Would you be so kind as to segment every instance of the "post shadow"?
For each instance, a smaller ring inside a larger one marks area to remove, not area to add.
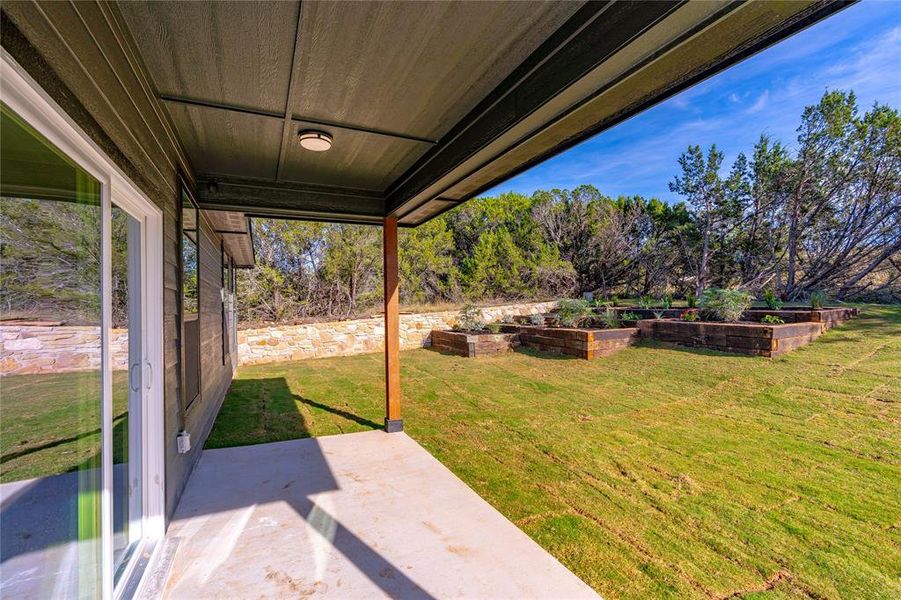
[[[315,436],[299,407],[298,403],[316,410],[321,410],[339,417],[349,425],[359,425],[371,429],[381,429],[383,425],[356,413],[340,408],[294,393],[284,377],[253,379],[234,379],[217,416],[207,444],[208,448],[219,448],[306,438]],[[339,421],[339,429],[343,430]]]

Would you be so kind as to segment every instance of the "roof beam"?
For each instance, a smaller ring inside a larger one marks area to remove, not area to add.
[[[279,152],[275,180],[281,180],[290,138],[294,128],[290,117],[291,108],[291,102],[295,92],[295,87],[299,81],[296,75],[296,67],[299,63],[301,22],[303,10],[303,3],[299,3],[297,7],[297,18],[295,27],[294,44],[289,76],[289,83],[286,94],[282,137]]]
[[[204,175],[198,178],[197,198],[200,209],[239,211],[251,216],[308,219],[314,220],[321,219],[357,223],[382,223],[384,214],[384,199],[380,194],[368,191],[306,184]]]
[[[292,114],[289,119],[293,123],[302,123],[364,133],[432,145],[438,144],[436,140],[407,134],[359,125],[312,118],[300,115]],[[282,120],[287,118],[283,112],[268,111],[254,108],[233,105],[185,97],[162,94],[158,97],[165,102],[231,112],[268,118]]]
[[[389,188],[387,195],[388,211],[403,214],[403,205],[480,150],[495,140],[611,56],[628,43],[683,4],[682,0],[669,0],[665,2],[589,2],[580,9],[432,148]]]

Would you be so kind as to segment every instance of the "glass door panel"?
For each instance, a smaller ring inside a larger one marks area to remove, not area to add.
[[[143,511],[142,494],[142,449],[141,438],[143,353],[142,336],[142,222],[112,202],[111,215],[111,325],[110,338],[112,381],[112,450],[113,550],[115,581],[119,580],[137,542],[141,540]]]
[[[3,341],[0,362],[0,587],[3,597],[68,598],[93,598],[101,594],[102,384],[101,359],[101,221],[101,184],[3,104],[0,126],[0,256],[0,326]]]

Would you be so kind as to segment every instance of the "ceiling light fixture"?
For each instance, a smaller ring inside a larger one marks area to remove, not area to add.
[[[301,146],[308,150],[319,152],[326,151],[330,149],[332,145],[332,136],[326,132],[314,130],[303,130],[298,133]]]

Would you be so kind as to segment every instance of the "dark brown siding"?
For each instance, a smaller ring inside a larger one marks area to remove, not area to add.
[[[177,453],[176,434],[182,426],[179,408],[179,366],[177,308],[179,297],[177,282],[178,231],[176,217],[179,172],[192,183],[194,175],[154,93],[152,85],[115,5],[88,1],[75,3],[61,2],[3,2],[2,46],[37,82],[164,213],[163,268],[164,286],[164,317],[166,492],[166,510],[171,515],[204,443],[231,378],[231,368],[221,364],[220,240],[204,222],[201,237],[201,293],[202,397],[188,410],[186,427],[192,434],[192,451],[184,456]]]

